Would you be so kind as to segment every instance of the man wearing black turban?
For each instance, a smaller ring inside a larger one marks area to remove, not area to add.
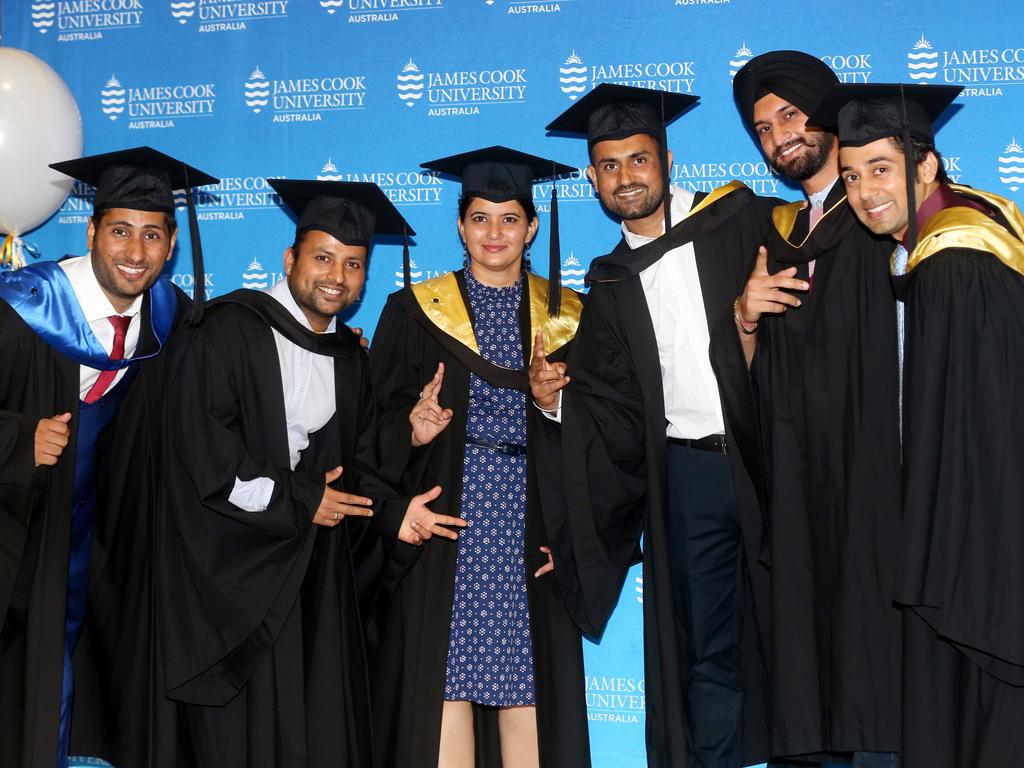
[[[893,247],[861,225],[846,204],[835,135],[809,126],[807,118],[838,79],[820,59],[797,51],[775,51],[754,58],[735,76],[734,91],[738,106],[776,172],[800,183],[808,200],[779,206],[753,274],[736,304],[735,321],[756,386],[766,470],[772,595],[770,664],[772,685],[772,756],[778,758],[852,753],[854,766],[896,765],[899,744],[899,614],[892,606],[900,495],[898,377],[894,298],[886,266]],[[712,354],[721,357],[730,351],[718,345]]]

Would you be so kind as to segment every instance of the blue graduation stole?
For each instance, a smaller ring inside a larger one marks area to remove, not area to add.
[[[0,299],[6,302],[37,335],[58,352],[78,363],[97,370],[116,370],[156,355],[161,351],[170,334],[177,308],[177,297],[171,282],[162,276],[149,290],[151,330],[157,342],[156,352],[120,360],[112,360],[92,331],[83,314],[67,274],[57,262],[48,261],[30,265],[16,271],[0,273]]]

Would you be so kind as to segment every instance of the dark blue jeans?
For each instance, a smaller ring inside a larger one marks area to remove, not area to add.
[[[693,748],[701,768],[737,768],[742,763],[743,685],[741,666],[742,623],[744,611],[743,544],[727,455],[691,448],[669,441],[667,451],[670,556],[676,602],[686,633],[686,652],[690,670],[686,681],[688,718]]]

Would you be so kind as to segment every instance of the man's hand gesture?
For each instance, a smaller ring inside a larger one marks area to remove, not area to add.
[[[324,493],[319,507],[314,514],[313,523],[327,527],[337,526],[346,515],[359,516],[372,516],[372,499],[331,489],[330,484],[339,478],[343,471],[342,467],[337,467],[325,474],[325,486]]]
[[[52,466],[56,464],[64,449],[68,445],[70,438],[70,430],[68,425],[71,418],[71,413],[64,413],[48,418],[39,419],[35,433],[34,442],[34,454],[35,466],[45,465]]]
[[[534,341],[534,353],[529,372],[531,392],[538,407],[546,411],[555,411],[560,403],[560,391],[570,382],[570,378],[566,374],[566,364],[562,362],[552,363],[548,362],[544,352],[543,335],[541,331],[537,331]]]
[[[737,322],[755,326],[765,313],[778,314],[785,312],[789,307],[797,307],[801,305],[800,298],[789,293],[785,289],[800,291],[807,291],[809,287],[808,282],[795,278],[797,267],[789,267],[770,275],[767,268],[767,249],[762,245],[759,249],[755,266],[736,305]]]

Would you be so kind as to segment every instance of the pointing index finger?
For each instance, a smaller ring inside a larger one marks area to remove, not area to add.
[[[755,266],[755,274],[768,275],[767,264],[767,249],[764,245],[758,247],[758,253]]]

